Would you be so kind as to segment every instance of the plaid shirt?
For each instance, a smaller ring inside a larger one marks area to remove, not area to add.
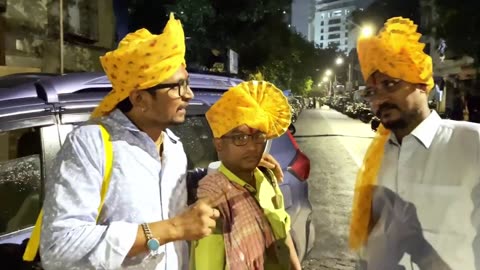
[[[237,177],[222,165],[219,169],[219,173],[210,174],[200,181],[198,191],[198,197],[216,199],[216,204],[221,214],[221,228],[217,228],[219,232],[203,239],[194,244],[191,269],[201,270],[206,269],[212,270],[221,269],[239,270],[250,269],[288,269],[290,265],[288,249],[285,241],[290,225],[290,219],[284,208],[283,197],[274,177],[270,182],[258,168],[255,172],[256,187],[252,187]],[[215,259],[206,257],[202,254],[216,254]],[[277,198],[278,202],[274,203],[273,197]]]

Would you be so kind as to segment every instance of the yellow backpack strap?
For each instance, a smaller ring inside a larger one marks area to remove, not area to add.
[[[98,213],[96,221],[98,221],[99,216],[104,204],[106,196],[110,182],[113,163],[113,152],[112,143],[110,140],[110,135],[104,126],[101,124],[99,125],[104,146],[105,158],[105,163],[104,174],[100,196],[101,198],[100,203],[98,209]],[[39,249],[42,223],[43,215],[43,207],[39,214],[24,253],[23,258],[24,261],[34,261]]]
[[[100,215],[100,213],[103,207],[111,179],[111,175],[113,163],[113,150],[112,143],[110,139],[110,135],[104,126],[100,124],[101,133],[104,144],[105,161],[104,176],[100,195],[101,199],[98,209],[98,214],[96,220],[97,222]]]

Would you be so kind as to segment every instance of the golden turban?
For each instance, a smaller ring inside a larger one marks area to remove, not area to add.
[[[425,44],[419,42],[421,34],[416,32],[418,27],[411,20],[400,17],[395,17],[388,20],[378,35],[370,37],[359,37],[357,44],[357,51],[362,73],[365,81],[376,71],[386,74],[391,77],[403,80],[410,83],[427,84],[429,92],[434,87],[433,77],[432,58],[423,51]]]
[[[175,19],[172,13],[165,27],[162,34],[158,35],[151,34],[147,29],[141,29],[133,33],[128,34],[120,43],[117,49],[107,53],[99,59],[112,85],[112,89],[94,111],[92,114],[92,118],[98,117],[109,114],[116,106],[121,101],[128,97],[132,91],[146,89],[162,83],[173,75],[177,71],[180,66],[185,65],[185,39],[183,29],[180,21]]]
[[[269,82],[259,81],[250,81],[241,83],[225,92],[219,100],[207,111],[206,116],[215,138],[219,138],[236,128],[242,125],[246,125],[251,128],[257,129],[265,133],[269,139],[281,136],[288,128],[291,122],[291,109],[287,100],[282,91]]]
[[[417,33],[417,27],[411,20],[400,17],[395,17],[388,20],[378,35],[371,37],[360,37],[357,46],[359,60],[363,76],[366,82],[373,73],[378,71],[391,77],[400,79],[410,83],[426,84],[429,91],[434,87],[431,57],[424,53],[423,49],[425,45],[419,42],[421,34]],[[390,135],[390,131],[380,125],[374,138],[365,156],[363,164],[357,176],[353,204],[349,243],[351,248],[357,250],[367,242],[371,216],[373,193],[377,184],[377,179],[383,158],[384,146]]]

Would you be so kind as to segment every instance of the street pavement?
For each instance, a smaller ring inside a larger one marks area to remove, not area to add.
[[[356,174],[362,162],[363,157],[374,134],[369,125],[348,117],[327,107],[319,109],[304,110],[295,124],[297,131],[295,137],[301,149],[311,160],[311,171],[309,179],[309,195],[313,208],[313,219],[315,223],[316,239],[313,249],[303,264],[303,269],[311,270],[338,269],[354,269],[355,261],[355,255],[348,251],[348,240],[349,220]]]

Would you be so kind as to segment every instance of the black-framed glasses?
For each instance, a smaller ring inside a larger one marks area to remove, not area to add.
[[[145,89],[145,91],[147,91],[153,95],[158,90],[163,89],[167,89],[172,90],[177,89],[179,97],[183,97],[188,93],[189,89],[189,79],[183,80],[184,79],[180,80],[176,83],[160,84],[156,85],[156,86]]]
[[[254,134],[240,134],[225,136],[222,137],[222,139],[231,139],[234,145],[239,146],[244,146],[251,140],[256,144],[262,144],[266,142],[267,138],[266,134],[262,133],[258,133]]]

